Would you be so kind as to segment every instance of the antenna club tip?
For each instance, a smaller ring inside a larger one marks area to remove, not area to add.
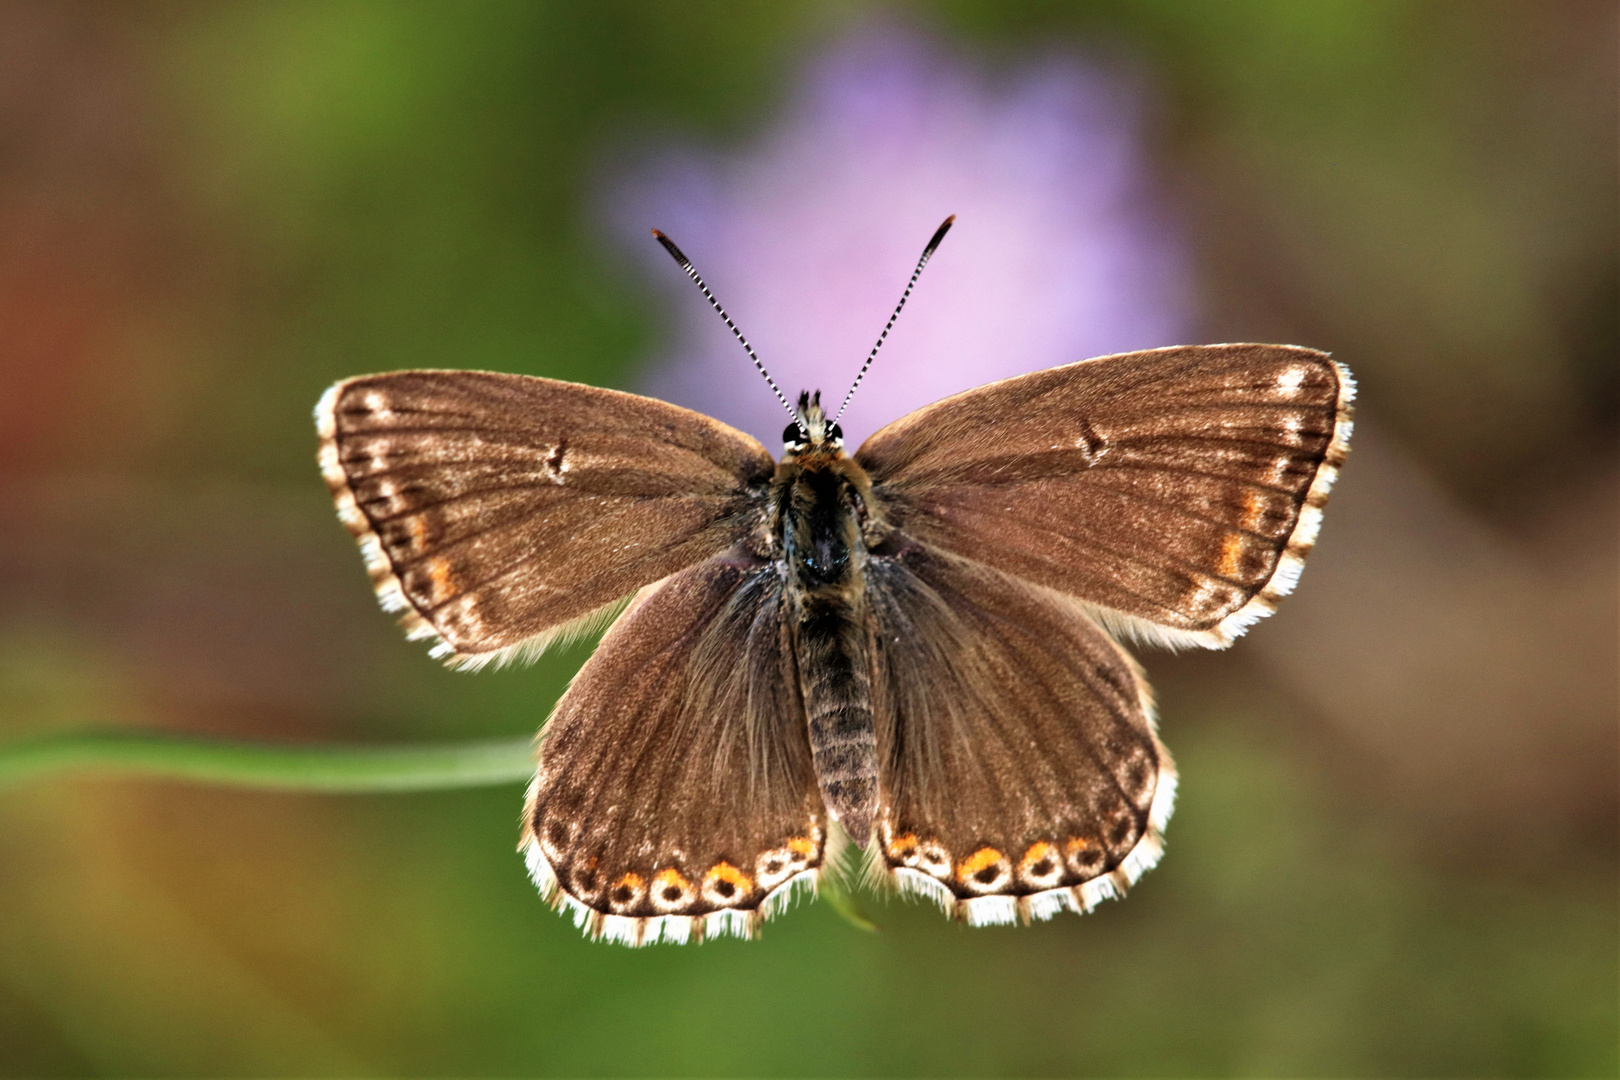
[[[924,251],[922,258],[924,262],[932,255],[954,223],[956,215],[952,214],[939,226],[929,241]]]
[[[657,228],[651,230],[657,240],[683,269],[689,270],[691,265],[688,259],[667,235]]]

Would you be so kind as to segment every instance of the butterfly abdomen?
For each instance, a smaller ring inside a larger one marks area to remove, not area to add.
[[[863,628],[855,613],[836,600],[831,602],[813,595],[805,597],[797,618],[795,645],[807,718],[810,748],[821,794],[828,810],[857,844],[863,847],[869,838],[878,803],[878,756],[871,698],[870,671]]]
[[[871,681],[864,607],[864,561],[858,467],[840,455],[828,454],[784,462],[777,475],[776,501],[779,550],[814,766],[824,804],[857,844],[864,846],[869,839],[878,804],[878,755],[871,697]]]

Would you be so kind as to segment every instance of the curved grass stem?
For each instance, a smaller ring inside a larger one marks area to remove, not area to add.
[[[534,773],[533,739],[526,738],[411,745],[283,744],[148,732],[112,730],[56,734],[0,744],[0,788],[52,773],[75,771],[115,773],[264,789],[325,793],[409,793],[526,782]],[[853,926],[868,931],[876,930],[841,884],[829,884],[820,890],[830,907]]]
[[[336,793],[431,791],[515,783],[528,780],[534,772],[533,742],[528,738],[403,745],[297,745],[130,731],[90,731],[50,735],[0,745],[0,787],[47,773],[75,770],[124,773],[257,788]]]
[[[871,933],[879,932],[879,926],[868,917],[845,882],[831,875],[823,875],[818,884],[818,897],[826,902],[833,911],[854,928]]]

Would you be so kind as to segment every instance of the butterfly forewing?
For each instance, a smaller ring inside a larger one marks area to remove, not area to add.
[[[1319,351],[1287,346],[1226,345],[1172,348],[1100,358],[994,383],[923,408],[872,435],[857,453],[891,522],[906,535],[1078,598],[1119,629],[1170,643],[1224,646],[1290,591],[1314,539],[1322,505],[1348,447],[1352,385],[1345,370]]]
[[[533,877],[547,898],[570,909],[588,933],[631,944],[686,940],[722,932],[751,937],[768,913],[789,900],[796,886],[811,884],[823,860],[825,816],[812,767],[805,718],[786,633],[779,576],[771,565],[739,556],[709,560],[647,590],[614,625],[557,706],[541,737],[539,770],[526,807],[523,844]]]
[[[538,644],[651,582],[725,549],[758,524],[763,488],[772,474],[773,460],[755,440],[698,413],[634,395],[539,378],[491,373],[416,371],[354,378],[333,386],[317,408],[322,468],[344,521],[360,542],[384,606],[401,611],[412,636],[437,639],[436,653],[472,666]]]
[[[1154,732],[1147,687],[1124,652],[1070,601],[972,562],[913,544],[895,557],[874,559],[869,584],[878,659],[876,710],[883,766],[879,835],[874,856],[902,889],[930,895],[957,917],[976,924],[1047,918],[1063,910],[1083,911],[1122,890],[1159,858],[1161,831],[1171,811],[1176,774]]]

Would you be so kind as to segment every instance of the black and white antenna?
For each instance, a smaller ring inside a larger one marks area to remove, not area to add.
[[[659,242],[694,282],[734,335],[748,354],[756,367],[807,439],[809,435],[804,422],[772,378],[742,333],[727,314],[685,255],[666,234],[655,228],[651,231]]]
[[[922,254],[895,309],[845,397],[832,421],[835,424],[842,415],[887,337],[909,297],[925,266],[954,223],[955,215],[951,214],[936,230]]]

